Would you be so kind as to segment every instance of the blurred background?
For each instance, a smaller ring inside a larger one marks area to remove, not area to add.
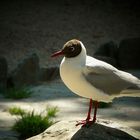
[[[60,60],[59,59],[51,61],[50,56],[53,52],[61,48],[65,42],[71,39],[76,38],[80,40],[84,43],[87,48],[88,54],[92,55],[99,46],[103,43],[112,40],[118,43],[122,38],[140,37],[140,14],[139,1],[137,0],[121,1],[123,0],[58,0],[45,0],[35,1],[31,0],[27,1],[26,0],[22,1],[14,0],[10,1],[0,1],[0,55],[5,56],[8,62],[9,71],[10,70],[14,69],[18,61],[22,59],[25,55],[31,52],[35,52],[39,55],[40,61],[40,65],[47,66],[58,65]]]

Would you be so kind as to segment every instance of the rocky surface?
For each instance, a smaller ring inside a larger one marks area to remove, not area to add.
[[[140,69],[140,62],[139,64],[140,56],[140,38],[126,38],[128,39],[124,39],[120,42],[119,46],[117,59],[119,67],[123,69]]]
[[[120,69],[127,70],[136,70],[140,69],[140,64],[138,60],[140,60],[140,38],[127,38],[120,41],[119,45],[116,44],[112,41],[104,44],[99,47],[96,51],[93,56],[96,58],[111,64],[116,67]]]
[[[8,69],[8,65],[6,60],[5,57],[0,56],[0,91],[2,91],[6,89],[7,85],[7,81]]]
[[[93,57],[94,57],[98,59],[106,62],[112,65],[117,67],[117,58],[116,60],[117,56],[118,47],[116,43],[112,41],[109,42],[105,43],[100,46],[93,55]]]
[[[58,78],[60,78],[59,69],[59,67],[47,67],[49,68],[45,67],[41,67],[39,73],[39,80],[38,78],[39,81],[44,82],[54,80]]]
[[[138,139],[121,130],[114,128],[110,127],[97,123],[94,124],[90,126],[86,127],[82,127],[82,129],[79,125],[78,127],[75,126],[76,122],[74,121],[69,121],[63,122],[63,121],[55,124],[49,128],[44,132],[38,135],[28,139],[27,140],[62,140],[106,140],[138,140]]]
[[[94,56],[98,55],[99,56],[104,56],[116,59],[118,48],[118,46],[115,42],[111,41],[106,43],[105,43],[101,45],[100,46],[96,52],[95,51]]]
[[[10,73],[10,75],[9,79],[11,79],[11,81],[10,81],[13,86],[18,87],[22,87],[26,85],[29,85],[37,83],[38,79],[39,69],[40,69],[39,64],[39,56],[38,58],[37,54],[33,53],[34,54],[31,54],[27,56],[22,60],[18,63],[17,67]]]

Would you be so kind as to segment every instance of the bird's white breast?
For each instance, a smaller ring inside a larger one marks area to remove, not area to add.
[[[83,97],[89,98],[93,98],[91,99],[100,101],[109,102],[110,102],[110,97],[97,89],[94,87],[89,83],[87,81],[83,75],[82,72],[84,70],[85,66],[83,65],[79,65],[73,64],[75,63],[71,61],[73,60],[68,61],[64,60],[66,59],[64,58],[61,63],[60,68],[60,74],[61,78],[65,84],[70,90],[79,95]]]

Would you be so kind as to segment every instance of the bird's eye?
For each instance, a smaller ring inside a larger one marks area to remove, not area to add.
[[[71,51],[74,51],[76,49],[74,47],[70,47]]]

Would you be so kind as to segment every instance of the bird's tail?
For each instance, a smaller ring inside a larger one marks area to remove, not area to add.
[[[140,97],[140,90],[123,90],[121,93],[113,96],[112,94],[111,99],[113,99],[117,97]]]
[[[121,96],[125,96],[136,97],[140,97],[140,89],[137,90],[133,89],[126,89],[128,90],[123,90],[120,95]]]

